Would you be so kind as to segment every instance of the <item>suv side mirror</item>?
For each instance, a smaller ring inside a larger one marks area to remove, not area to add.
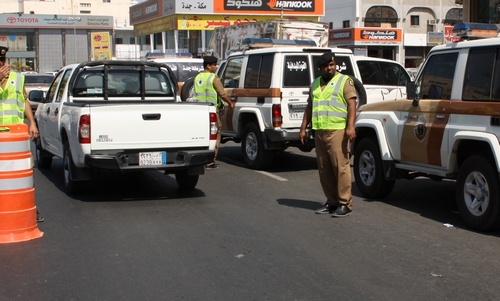
[[[33,90],[29,92],[28,98],[30,101],[41,102],[43,101],[43,91],[39,90]]]
[[[419,99],[417,95],[416,94],[416,85],[414,81],[412,81],[406,83],[406,87],[407,99],[412,100],[413,100],[412,105],[413,106],[417,107],[419,103]]]

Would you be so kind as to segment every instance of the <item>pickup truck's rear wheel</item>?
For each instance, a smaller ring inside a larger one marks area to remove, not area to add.
[[[246,165],[253,169],[265,169],[271,164],[274,157],[274,152],[264,149],[264,143],[263,138],[258,126],[254,123],[250,123],[245,127],[241,147],[242,147],[242,151]]]
[[[74,171],[77,169],[73,162],[69,145],[70,144],[66,142],[64,145],[63,158],[64,181],[64,183],[67,193],[71,194],[74,193],[79,193],[82,183],[74,180]]]
[[[176,173],[175,172],[176,181],[179,186],[180,189],[185,190],[190,190],[195,188],[199,179],[199,175],[189,175],[187,171],[188,170],[184,170]]]
[[[457,178],[456,189],[456,199],[460,214],[465,223],[471,228],[484,231],[491,230],[497,230],[500,226],[500,189],[498,185],[498,176],[495,163],[480,155],[475,155],[465,160],[461,167]]]
[[[354,153],[354,165],[353,170],[357,187],[365,197],[374,198],[381,198],[387,196],[392,190],[396,180],[389,180],[385,179],[382,161],[380,151],[378,145],[372,138],[366,137],[359,142]]]
[[[51,167],[52,162],[52,158],[53,158],[51,154],[44,150],[41,144],[41,139],[40,137],[36,139],[36,150],[35,154],[37,163],[37,167],[41,169],[46,169]]]

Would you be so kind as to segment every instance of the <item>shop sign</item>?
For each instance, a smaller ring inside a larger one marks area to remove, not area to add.
[[[151,21],[144,23],[138,24],[134,26],[134,36],[136,37],[143,36],[156,33],[168,31],[177,29],[177,16],[173,15],[175,16],[170,16]]]
[[[162,8],[158,0],[150,0],[130,7],[130,24],[132,25],[148,20],[154,19],[162,16]]]
[[[392,28],[349,28],[351,29],[330,30],[329,35],[329,45],[333,46],[338,45],[368,45],[381,44],[398,45],[402,43],[402,29]]]
[[[443,32],[428,32],[427,35],[427,43],[429,44],[436,45],[443,44],[443,40],[444,36]]]
[[[222,26],[226,26],[242,24],[253,22],[257,22],[270,20],[270,16],[253,16],[249,17],[239,16],[230,16],[208,15],[182,15],[177,19],[178,25],[177,29],[186,30],[212,30],[217,27]],[[318,17],[297,17],[295,18],[286,18],[291,20],[293,19],[297,20],[318,21]]]
[[[238,14],[263,14],[261,13],[279,15],[299,15],[320,16],[324,16],[324,0],[214,0],[214,13],[227,14],[227,13]]]
[[[17,14],[0,14],[0,26],[4,28],[65,28],[88,29],[113,29],[113,16],[84,16],[80,15],[76,16],[62,15],[55,14],[51,15],[39,15],[33,14],[20,16]]]
[[[93,60],[112,60],[111,53],[111,45],[109,32],[92,32],[91,35],[91,40],[92,54]]]
[[[458,42],[459,41],[462,39],[453,35],[453,26],[444,26],[444,38],[445,44]]]

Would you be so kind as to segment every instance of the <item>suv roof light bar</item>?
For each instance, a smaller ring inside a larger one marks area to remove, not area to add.
[[[453,30],[453,36],[459,37],[463,40],[467,40],[480,39],[485,38],[498,37],[499,33],[499,29],[496,24],[474,23],[470,23],[458,23],[454,25]]]
[[[246,46],[250,49],[259,48],[267,48],[287,46],[308,47],[313,46],[317,46],[316,42],[309,40],[290,40],[282,39],[260,38],[246,38],[242,41],[242,45]]]

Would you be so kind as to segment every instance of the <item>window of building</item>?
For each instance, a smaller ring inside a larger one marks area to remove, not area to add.
[[[365,22],[365,27],[381,27],[382,24],[386,25],[388,24],[392,28],[397,27],[398,17],[397,13],[392,7],[384,6],[374,6],[367,10],[364,22]]]
[[[350,20],[344,20],[343,23],[343,28],[349,28],[350,26]]]
[[[134,37],[130,37],[129,42],[129,44],[135,44],[135,38]]]
[[[115,44],[123,44],[123,38],[116,38],[115,40]]]
[[[91,7],[91,3],[80,3],[79,6],[82,7]]]
[[[91,11],[89,10],[80,10],[80,14],[91,14]]]
[[[418,26],[420,22],[419,21],[419,16],[417,15],[411,15],[410,18],[410,23],[411,21],[410,25],[414,26]]]
[[[102,0],[103,3],[111,3],[111,0]]]

